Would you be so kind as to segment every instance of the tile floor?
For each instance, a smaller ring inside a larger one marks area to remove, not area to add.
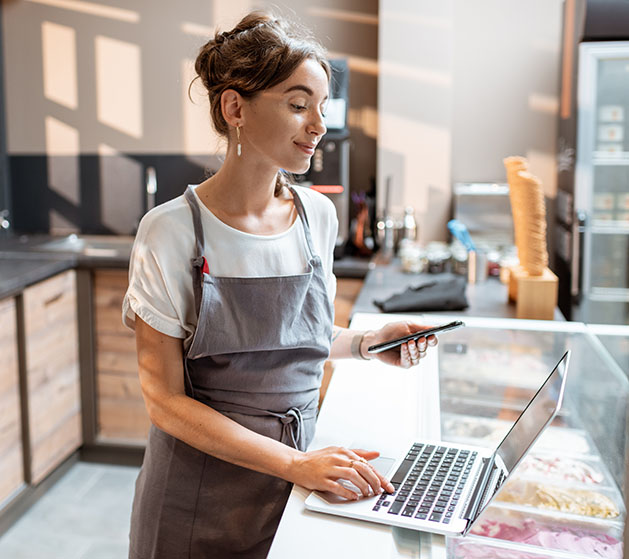
[[[140,468],[78,462],[0,538],[0,558],[13,559],[126,559],[128,555],[128,541],[129,521],[135,481]]]

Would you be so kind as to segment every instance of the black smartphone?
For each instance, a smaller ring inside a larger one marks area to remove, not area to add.
[[[374,345],[367,348],[368,353],[379,353],[396,347],[411,340],[416,340],[420,338],[439,333],[455,329],[466,325],[461,321],[457,320],[440,326],[425,329],[403,337]]]

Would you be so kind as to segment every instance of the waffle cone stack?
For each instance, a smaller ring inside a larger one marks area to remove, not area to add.
[[[510,191],[510,198],[514,223],[515,241],[521,265],[530,276],[541,276],[548,264],[548,256],[546,242],[546,219],[545,202],[541,182],[538,178],[528,172],[528,161],[521,157],[509,157],[504,160]]]

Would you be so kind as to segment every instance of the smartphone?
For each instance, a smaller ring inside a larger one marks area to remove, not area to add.
[[[367,348],[368,353],[379,353],[396,347],[411,340],[418,340],[419,338],[455,329],[465,325],[462,321],[457,320],[440,326],[425,329],[403,337],[374,345]]]

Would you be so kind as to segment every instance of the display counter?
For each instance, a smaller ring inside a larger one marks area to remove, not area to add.
[[[297,486],[293,490],[268,557],[396,557],[447,558],[514,557],[521,559],[539,559],[549,557],[622,557],[622,532],[624,525],[625,462],[629,449],[627,438],[627,410],[629,402],[629,381],[597,337],[582,323],[463,317],[468,327],[442,334],[438,348],[417,368],[403,371],[376,362],[339,361],[319,416],[316,436],[311,449],[332,445],[347,445],[384,451],[402,437],[433,437],[495,447],[566,349],[572,350],[564,404],[558,417],[531,449],[528,457],[489,509],[479,519],[472,534],[464,538],[449,538],[306,511],[303,504],[308,492]],[[350,326],[357,329],[377,327],[390,320],[408,319],[410,315],[356,314]],[[453,318],[433,314],[424,318],[417,316],[419,322],[439,323]]]

